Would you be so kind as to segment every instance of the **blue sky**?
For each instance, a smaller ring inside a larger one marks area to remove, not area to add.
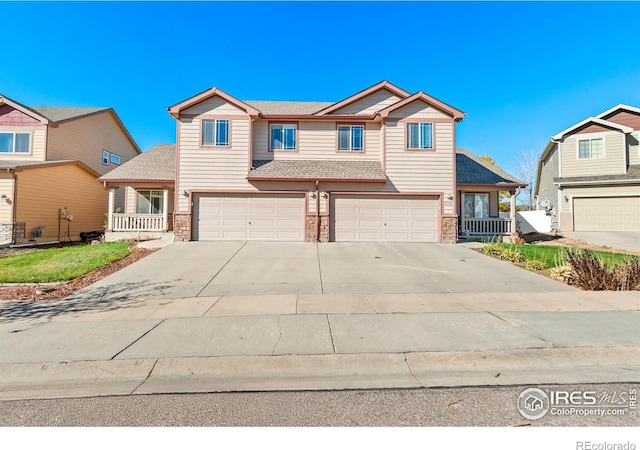
[[[470,2],[340,2],[218,3],[212,2],[0,3],[0,17],[16,19],[3,21],[4,42],[0,72],[0,93],[31,106],[113,106],[143,150],[164,142],[175,142],[175,125],[164,108],[214,85],[241,99],[263,100],[336,101],[384,79],[412,92],[424,91],[468,113],[458,127],[457,145],[494,158],[502,167],[515,172],[513,158],[521,150],[542,149],[552,134],[621,102],[640,107],[640,36],[637,29],[640,3]]]

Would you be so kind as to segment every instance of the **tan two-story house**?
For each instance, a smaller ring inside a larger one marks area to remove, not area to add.
[[[552,136],[540,157],[535,191],[539,207],[546,209],[551,216],[553,226],[560,231],[640,231],[640,108],[620,104],[594,117],[590,117]]]
[[[156,237],[171,230],[171,216],[176,240],[251,240],[324,242],[338,241],[456,242],[457,237],[509,235],[515,230],[515,195],[512,199],[513,217],[503,220],[498,213],[499,191],[515,191],[524,184],[464,149],[455,150],[455,128],[465,113],[423,92],[410,93],[384,80],[339,102],[293,102],[240,100],[216,88],[212,88],[168,108],[170,115],[176,119],[177,143],[160,145],[100,178],[112,193],[124,188],[127,193],[124,213],[117,213],[111,203],[107,239],[116,240],[131,236]]]
[[[96,181],[99,176],[140,154],[139,148],[116,113],[112,108],[28,107],[0,94],[0,244],[44,243],[48,242],[80,240],[80,233],[103,230],[108,192]],[[113,200],[120,207],[124,204],[124,189]]]

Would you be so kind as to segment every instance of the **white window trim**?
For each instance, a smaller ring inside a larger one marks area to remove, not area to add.
[[[230,145],[231,122],[229,119],[221,118],[216,119],[212,118],[206,118],[201,120],[200,143],[202,147],[229,147]],[[223,121],[227,123],[227,130],[226,143],[221,144],[217,144],[218,137],[217,133],[218,127],[218,123]],[[212,143],[210,144],[204,142],[204,128],[205,122],[213,122],[213,128]]]
[[[435,129],[434,122],[424,121],[412,121],[410,122],[406,122],[405,127],[405,148],[411,150],[435,150]],[[409,133],[408,129],[411,124],[414,124],[418,126],[418,147],[409,147]],[[431,147],[422,147],[422,143],[424,138],[421,131],[422,129],[421,124],[431,124]]]
[[[365,148],[365,133],[366,129],[364,125],[356,124],[352,125],[346,124],[337,124],[337,131],[338,134],[337,139],[337,150],[341,152],[364,152]],[[354,149],[352,146],[353,140],[353,132],[354,128],[360,128],[362,131],[362,147],[358,149]],[[340,137],[339,139],[340,128],[349,128],[349,137],[348,148],[341,149],[340,146]]]
[[[136,214],[142,214],[158,216],[162,216],[164,213],[164,211],[157,213],[153,213],[151,207],[153,202],[152,201],[153,198],[159,198],[161,201],[161,208],[165,207],[164,206],[164,191],[160,190],[148,189],[143,189],[139,190],[136,190]],[[138,200],[141,192],[150,192],[149,199],[149,212],[145,213],[137,213],[139,205]]]
[[[299,135],[298,130],[298,123],[270,123],[269,126],[269,151],[285,151],[289,152],[298,150],[298,143],[297,145]],[[285,144],[284,133],[285,127],[293,127],[295,130],[294,148],[285,148]],[[272,145],[273,141],[272,136],[272,131],[274,127],[279,127],[282,129],[283,139],[282,144],[282,148],[274,148]]]
[[[110,161],[110,152],[103,150],[102,155],[102,163],[103,165],[108,166]]]
[[[580,161],[597,160],[606,159],[606,133],[590,133],[588,134],[576,134],[576,159]],[[591,141],[595,139],[602,139],[602,156],[598,157],[580,158],[580,141],[588,140],[590,145],[589,149],[591,154]]]
[[[33,133],[28,131],[8,131],[0,130],[0,134],[13,134],[13,148],[11,152],[0,152],[0,155],[32,155]],[[29,137],[29,145],[28,152],[15,152],[16,140],[16,134],[27,134]]]
[[[112,154],[111,152],[109,161],[114,164],[119,165],[121,164],[121,159],[120,155],[113,153]],[[117,161],[114,160],[114,157],[117,158]]]

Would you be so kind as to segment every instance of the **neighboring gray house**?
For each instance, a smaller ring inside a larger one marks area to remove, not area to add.
[[[552,136],[540,157],[535,191],[538,207],[546,209],[552,215],[552,224],[558,231],[640,231],[640,108],[620,104],[594,117],[590,117]]]

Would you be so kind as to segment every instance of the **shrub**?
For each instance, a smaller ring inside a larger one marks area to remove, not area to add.
[[[550,270],[550,274],[551,278],[561,281],[566,282],[570,280],[572,272],[572,267],[565,265],[561,265],[556,267],[555,267]]]
[[[636,290],[640,289],[640,263],[637,258],[630,258],[623,263],[609,268],[602,259],[588,252],[579,252],[573,251],[567,253],[566,258],[567,262],[571,267],[571,275],[569,279],[570,283],[582,289],[595,291],[604,290]]]
[[[524,257],[520,254],[520,252],[514,249],[507,248],[503,248],[500,255],[501,259],[512,262],[520,262],[524,261]]]
[[[546,266],[542,261],[536,260],[530,260],[526,261],[525,266],[528,270],[534,270],[539,271],[543,270],[547,267]]]
[[[484,245],[481,251],[482,253],[491,255],[500,256],[503,250],[503,247],[497,244],[493,243],[489,243]]]

